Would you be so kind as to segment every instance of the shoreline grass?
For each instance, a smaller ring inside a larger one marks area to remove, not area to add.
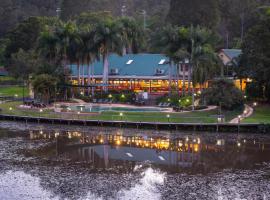
[[[198,111],[183,113],[175,113],[153,112],[138,112],[140,113],[132,112],[121,112],[124,115],[120,116],[120,112],[103,112],[98,114],[88,114],[66,113],[56,113],[51,110],[44,109],[40,113],[39,109],[33,110],[22,109],[17,107],[23,102],[7,102],[0,105],[0,109],[2,110],[0,113],[4,114],[24,116],[42,117],[53,118],[71,119],[90,120],[120,121],[143,122],[160,122],[183,123],[216,123],[217,121],[216,114],[217,116],[217,109],[212,110],[208,111]],[[228,122],[232,119],[240,114],[243,110],[238,110],[234,111],[228,111],[223,113],[227,122]]]

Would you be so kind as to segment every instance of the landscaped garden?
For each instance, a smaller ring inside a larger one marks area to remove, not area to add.
[[[41,117],[58,118],[70,119],[91,120],[125,121],[148,122],[166,122],[189,123],[217,123],[218,110],[216,109],[205,111],[184,112],[180,113],[160,112],[112,112],[90,113],[90,114],[74,112],[72,113],[56,113],[52,110],[48,109],[28,109],[18,108],[23,102],[7,102],[0,105],[1,113],[3,114],[25,116]],[[242,110],[235,110],[233,111],[227,111],[223,113],[225,118],[228,122],[242,113]]]

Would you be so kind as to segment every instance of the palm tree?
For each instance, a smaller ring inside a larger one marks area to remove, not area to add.
[[[172,71],[173,63],[178,64],[180,60],[179,59],[179,54],[181,54],[181,42],[179,39],[179,29],[178,27],[174,27],[170,25],[168,26],[167,26],[158,31],[156,35],[154,35],[152,43],[156,47],[162,47],[162,53],[164,53],[169,59],[169,65],[170,63],[169,72],[169,93],[171,96],[172,88],[171,90],[172,84]]]
[[[101,55],[103,62],[103,91],[108,92],[108,84],[109,66],[109,62],[108,60],[110,53],[116,52],[114,53],[122,54],[123,47],[123,43],[120,31],[115,21],[109,20],[99,23],[95,29],[94,39],[93,40],[94,44],[98,47],[99,53]]]
[[[59,38],[56,37],[55,32],[53,28],[46,27],[44,31],[43,32],[42,31],[38,40],[38,47],[37,47],[40,52],[41,55],[48,59],[50,64],[56,64],[57,61],[56,60],[59,54]]]
[[[123,50],[122,54],[124,55],[127,53],[131,53],[135,52],[135,54],[138,50],[143,41],[143,31],[137,22],[133,18],[127,17],[121,17],[117,22],[118,28],[121,34],[123,45]]]
[[[72,38],[76,36],[76,25],[72,22],[69,22],[65,23],[60,24],[60,26],[56,28],[55,33],[55,34],[58,39],[59,43],[59,51],[61,60],[63,61],[64,71],[65,76],[66,76],[68,72],[68,68],[67,66],[68,60],[72,59],[71,58],[69,53],[69,56],[68,53]],[[65,88],[65,94],[64,99],[67,99],[67,88]],[[65,77],[65,82],[67,82],[67,80]]]
[[[194,26],[190,27],[190,36],[189,40],[190,40],[189,44],[190,64],[192,72],[192,106],[194,111],[194,89],[198,83],[203,84],[213,76],[213,69],[217,66],[216,64],[218,59],[212,46],[212,42],[213,42],[211,38],[212,34],[208,29],[198,27],[194,28]]]

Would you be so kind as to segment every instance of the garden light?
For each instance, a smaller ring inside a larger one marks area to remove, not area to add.
[[[123,115],[123,113],[118,114],[122,117]]]
[[[256,101],[255,103],[254,101],[253,106],[257,106],[258,105]]]
[[[9,107],[9,110],[12,111],[14,109],[11,107]]]
[[[112,95],[110,94],[107,96],[110,98],[112,98]]]

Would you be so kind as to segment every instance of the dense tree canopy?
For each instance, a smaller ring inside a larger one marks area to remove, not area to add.
[[[219,20],[218,1],[216,0],[203,0],[205,1],[197,0],[172,0],[170,5],[170,9],[168,17],[168,19],[172,24],[177,25],[189,26],[192,25],[196,26],[199,25],[204,26],[210,28],[215,28],[217,25]]]
[[[251,28],[246,37],[243,44],[243,54],[241,62],[247,66],[248,73],[253,80],[253,84],[257,84],[262,92],[263,96],[270,100],[270,93],[269,95],[270,87],[270,78],[269,80],[270,74],[270,15],[267,13],[264,17],[258,24]]]

